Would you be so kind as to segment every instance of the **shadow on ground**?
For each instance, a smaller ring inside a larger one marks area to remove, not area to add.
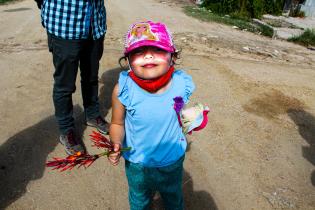
[[[25,129],[9,138],[5,143],[0,146],[0,209],[4,209],[27,192],[27,184],[32,180],[40,179],[42,177],[45,170],[45,165],[48,154],[54,150],[58,143],[59,134],[54,116],[51,116],[30,127]],[[83,110],[77,104],[74,109],[78,133],[81,137],[85,128],[83,124],[84,117]]]
[[[119,73],[123,70],[119,67],[114,69],[108,70],[106,70],[102,75],[99,82],[102,84],[100,88],[99,98],[100,104],[100,110],[102,114],[102,116],[106,116],[107,115],[109,110],[111,107],[111,98],[114,87],[118,81],[119,75]]]
[[[210,210],[216,210],[218,209],[216,204],[210,193],[209,193],[205,191],[195,191],[193,186],[193,182],[192,178],[189,173],[185,170],[184,172],[183,185],[185,208],[186,209]]]
[[[192,178],[189,173],[185,170],[184,169],[183,183],[184,203],[184,209],[191,210],[218,210],[217,206],[214,200],[210,194],[208,192],[204,191],[194,191]],[[163,202],[160,196],[155,196],[152,206],[152,210],[162,210],[164,209],[163,204]]]
[[[301,109],[288,109],[288,114],[298,127],[299,132],[302,137],[308,142],[309,146],[303,146],[302,149],[303,157],[307,159],[309,161],[314,165],[315,165],[315,117],[313,116],[309,113]],[[313,186],[315,186],[315,171],[313,171],[311,175],[311,181]]]

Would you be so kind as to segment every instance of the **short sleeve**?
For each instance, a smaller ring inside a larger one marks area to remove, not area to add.
[[[130,103],[128,91],[128,87],[127,83],[128,77],[128,71],[124,71],[120,73],[118,81],[118,87],[119,85],[118,94],[118,98],[121,103],[125,106],[127,107]]]
[[[192,79],[192,77],[184,72],[183,71],[182,76],[184,80],[185,86],[185,91],[183,99],[186,105],[189,101],[190,96],[191,96],[195,89],[195,85]]]

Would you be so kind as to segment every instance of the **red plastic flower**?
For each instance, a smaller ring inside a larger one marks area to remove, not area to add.
[[[86,168],[90,166],[93,162],[101,156],[102,155],[90,155],[86,153],[77,152],[77,153],[73,155],[69,155],[69,156],[63,159],[61,158],[52,158],[55,160],[49,161],[46,164],[47,167],[53,167],[53,170],[58,169],[56,170],[60,169],[61,172],[69,169],[70,170],[77,166],[79,167],[83,166]]]
[[[90,135],[91,139],[91,141],[95,144],[91,146],[94,146],[98,148],[106,148],[111,151],[113,150],[114,146],[112,142],[104,136],[98,132],[92,131],[94,132]]]
[[[79,168],[82,166],[86,168],[93,164],[96,160],[102,156],[109,155],[114,149],[114,144],[107,138],[101,134],[97,132],[93,131],[94,132],[90,135],[91,137],[91,141],[95,144],[91,145],[94,146],[98,148],[103,148],[106,150],[105,151],[99,154],[91,155],[87,153],[83,153],[79,152],[73,155],[69,155],[68,157],[64,158],[57,158],[53,157],[53,160],[47,161],[46,166],[47,167],[52,167],[52,170],[59,170],[60,168],[60,172],[67,170],[70,170],[77,166]],[[130,147],[126,147],[128,148],[122,148],[121,147],[120,152],[128,151],[132,148]]]

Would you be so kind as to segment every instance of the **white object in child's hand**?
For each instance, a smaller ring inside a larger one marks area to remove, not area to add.
[[[181,118],[181,121],[183,129],[184,134],[191,134],[192,132],[193,131],[197,131],[202,129],[207,126],[208,119],[207,115],[209,111],[210,111],[208,106],[205,106],[200,103],[198,103],[191,107],[182,109],[180,114]]]

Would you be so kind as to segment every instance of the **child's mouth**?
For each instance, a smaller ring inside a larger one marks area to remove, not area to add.
[[[152,68],[158,65],[154,64],[146,64],[142,66],[145,68]]]

